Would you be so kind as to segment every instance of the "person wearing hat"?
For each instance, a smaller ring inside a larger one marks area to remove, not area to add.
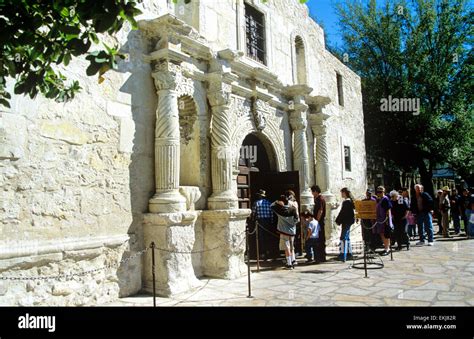
[[[441,191],[443,191],[440,206],[440,210],[442,217],[442,231],[443,237],[448,238],[450,237],[449,232],[449,212],[451,205],[449,197],[449,193],[450,189],[448,186],[444,186]]]
[[[270,257],[276,258],[274,251],[270,250],[274,247],[271,246],[272,236],[273,213],[270,201],[266,199],[266,193],[263,189],[259,189],[255,195],[256,200],[252,207],[252,213],[251,220],[255,222],[255,227],[259,227],[258,234],[259,254],[265,261]]]

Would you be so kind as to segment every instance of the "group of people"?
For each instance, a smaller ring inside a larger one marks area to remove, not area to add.
[[[271,246],[264,246],[270,242],[274,234],[272,225],[276,224],[275,231],[279,236],[279,250],[284,250],[285,254],[285,267],[292,270],[297,264],[295,252],[295,239],[297,232],[297,224],[301,221],[304,226],[302,234],[305,243],[306,257],[308,262],[321,262],[326,261],[324,227],[324,222],[326,214],[326,203],[321,193],[321,189],[317,186],[313,186],[312,190],[314,198],[314,206],[313,211],[305,210],[300,216],[298,204],[296,200],[294,191],[288,190],[272,203],[267,199],[265,190],[260,189],[255,196],[256,200],[252,208],[252,219],[258,228],[262,230],[259,236],[261,247],[260,249],[264,258],[271,257],[276,258],[280,255],[274,251]],[[275,216],[276,220],[272,217]]]
[[[462,195],[458,195],[456,189],[450,190],[447,186],[438,191],[438,199],[433,199],[429,193],[425,192],[421,184],[415,186],[415,194],[411,199],[408,188],[403,188],[399,191],[393,190],[387,194],[384,187],[378,186],[375,193],[368,188],[364,201],[374,201],[376,219],[361,219],[364,242],[368,248],[375,249],[379,247],[383,247],[382,255],[390,254],[391,246],[397,244],[396,250],[401,250],[405,245],[408,251],[410,247],[410,237],[413,241],[418,236],[419,240],[415,245],[424,245],[428,239],[428,246],[434,246],[433,214],[438,219],[439,233],[446,237],[450,237],[448,229],[450,215],[453,221],[455,233],[459,235],[462,220],[467,237],[474,237],[474,193],[465,188]],[[304,237],[307,261],[319,263],[326,260],[325,238],[324,225],[326,213],[326,203],[319,186],[312,186],[311,190],[314,198],[314,206],[312,211],[306,210],[300,214],[294,191],[288,190],[272,203],[266,199],[265,191],[259,190],[256,201],[252,209],[252,217],[256,224],[267,230],[271,230],[276,220],[276,231],[279,235],[280,241],[280,250],[285,250],[285,268],[292,269],[297,265],[294,242],[297,231],[297,223],[301,222],[303,228],[302,237]],[[345,187],[340,190],[342,201],[341,209],[335,220],[336,224],[341,226],[339,260],[345,261],[352,258],[350,238],[351,227],[356,221],[354,198],[349,189]],[[272,253],[275,259],[279,254]]]
[[[446,186],[438,191],[438,199],[433,199],[429,193],[424,191],[424,187],[419,183],[415,187],[415,194],[411,199],[408,188],[403,188],[399,191],[393,190],[386,196],[384,187],[378,186],[375,198],[371,190],[367,190],[365,200],[371,200],[376,201],[376,220],[361,220],[363,228],[363,236],[365,244],[374,250],[379,246],[379,235],[384,248],[382,255],[389,254],[391,245],[397,244],[397,250],[401,250],[405,244],[409,251],[410,240],[420,239],[415,245],[426,245],[433,246],[434,242],[433,215],[437,218],[439,229],[438,233],[446,237],[451,237],[449,233],[449,210],[453,221],[455,233],[459,234],[461,228],[460,224],[463,219],[465,232],[468,237],[474,237],[474,222],[472,218],[474,206],[474,193],[464,188],[462,197],[458,195],[456,189],[451,190]]]

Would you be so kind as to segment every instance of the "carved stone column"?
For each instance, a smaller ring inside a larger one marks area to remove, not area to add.
[[[314,203],[313,197],[310,190],[309,159],[308,146],[306,135],[307,122],[306,119],[306,112],[307,106],[303,104],[300,104],[298,109],[291,112],[290,115],[290,122],[294,135],[294,144],[293,155],[294,169],[299,171],[300,197],[301,209],[310,208]]]
[[[176,76],[179,71],[178,66],[170,62],[166,61],[157,65],[152,75],[154,80],[158,96],[158,103],[156,113],[155,138],[155,180],[156,192],[152,199],[150,199],[149,206],[150,212],[155,213],[168,213],[186,210],[186,200],[179,192],[180,152],[179,114],[178,110],[177,95],[175,91],[176,85]]]
[[[337,209],[338,205],[334,196],[331,191],[330,181],[329,162],[327,139],[327,127],[324,122],[331,116],[323,113],[320,108],[317,113],[309,114],[308,118],[315,140],[314,140],[316,151],[315,175],[316,183],[321,189],[322,195],[326,201],[326,211],[325,230],[326,246],[330,246],[334,239],[338,237],[338,231],[337,226],[333,221],[334,210]]]
[[[234,170],[233,161],[235,157],[235,151],[232,146],[231,133],[232,126],[229,125],[230,118],[229,116],[230,112],[229,108],[230,100],[231,86],[222,82],[222,75],[210,75],[208,97],[212,109],[211,132],[211,166],[212,188],[212,194],[208,199],[208,208],[212,210],[221,210],[238,208],[238,199],[236,191],[234,189],[233,181],[235,180],[233,170]]]

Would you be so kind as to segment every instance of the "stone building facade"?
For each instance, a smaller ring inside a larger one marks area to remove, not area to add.
[[[308,16],[308,8],[295,0],[256,1],[243,0],[192,1],[188,4],[163,1],[143,1],[138,31],[125,28],[115,36],[103,36],[104,42],[121,45],[130,58],[120,62],[118,70],[108,72],[102,85],[85,75],[86,61],[78,57],[62,72],[70,78],[79,80],[83,90],[72,102],[58,103],[41,98],[12,97],[11,109],[0,108],[0,275],[4,277],[53,276],[47,280],[0,280],[0,305],[84,305],[101,303],[144,290],[151,291],[151,253],[139,253],[153,241],[158,249],[156,267],[157,289],[161,295],[175,294],[200,286],[199,277],[206,276],[230,279],[246,274],[243,258],[246,220],[251,210],[239,208],[236,179],[239,172],[239,150],[247,135],[254,135],[264,144],[273,172],[298,171],[300,202],[303,207],[311,207],[312,199],[309,187],[315,183],[321,186],[329,207],[325,232],[329,249],[337,245],[339,230],[333,221],[338,211],[339,189],[347,185],[359,197],[366,189],[366,166],[360,78],[325,49],[323,29]],[[354,226],[353,239],[360,237],[360,230]]]

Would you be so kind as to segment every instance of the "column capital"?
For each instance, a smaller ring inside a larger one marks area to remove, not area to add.
[[[310,125],[314,135],[317,136],[325,135],[327,132],[327,127],[325,123],[325,122],[329,117],[330,116],[325,114],[319,113],[315,114],[308,114],[308,119],[309,125]]]
[[[294,111],[290,113],[290,124],[292,128],[294,131],[301,130],[305,130],[307,126],[306,112],[302,111]]]
[[[178,82],[177,79],[181,71],[181,67],[178,65],[168,61],[161,61],[163,62],[158,62],[153,65],[153,69],[152,76],[154,80],[155,87],[157,91],[166,90],[175,90]]]
[[[229,84],[224,82],[223,75],[218,73],[212,73],[214,74],[209,74],[208,79],[208,92],[207,96],[209,100],[209,102],[212,107],[219,106],[226,106],[230,104],[230,95],[232,91],[232,86]]]

